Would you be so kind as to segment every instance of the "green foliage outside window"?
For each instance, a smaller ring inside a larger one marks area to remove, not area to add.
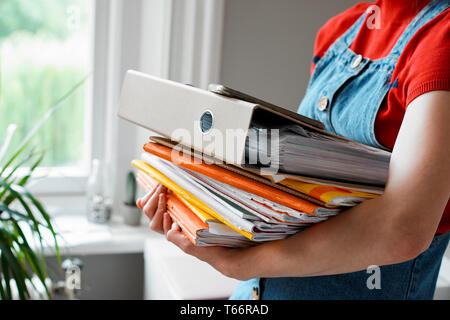
[[[22,140],[30,129],[55,101],[83,78],[89,72],[86,61],[90,50],[89,46],[88,13],[93,0],[0,0],[0,138],[10,123],[19,125],[12,144]],[[84,145],[86,92],[84,87],[64,103],[66,104],[37,132],[36,141],[40,147],[47,150],[41,166],[56,166],[77,165],[83,158]]]

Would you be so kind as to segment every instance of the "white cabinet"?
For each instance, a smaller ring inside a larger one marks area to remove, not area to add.
[[[145,290],[144,295],[145,299],[152,300],[168,299],[169,300],[197,300],[220,299],[229,299],[239,281],[224,276],[206,263],[184,253],[177,247],[169,242],[164,238],[160,239],[148,239],[145,244],[144,252],[145,270]]]

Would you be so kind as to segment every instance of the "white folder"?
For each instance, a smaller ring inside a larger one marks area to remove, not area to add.
[[[255,116],[287,119],[313,130],[328,134],[300,115],[285,109],[273,105],[260,103],[253,103],[220,95],[212,92],[130,70],[127,74],[123,85],[118,116],[159,134],[175,142],[192,148],[198,151],[230,164],[240,165],[244,162],[246,140],[251,122]]]

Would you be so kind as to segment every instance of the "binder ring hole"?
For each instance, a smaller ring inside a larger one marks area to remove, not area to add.
[[[203,134],[205,134],[209,132],[212,129],[213,125],[213,117],[212,113],[208,110],[202,114],[202,115],[200,119],[200,128]]]

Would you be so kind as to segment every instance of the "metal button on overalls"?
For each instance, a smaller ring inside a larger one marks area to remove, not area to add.
[[[319,100],[318,109],[321,111],[325,111],[328,107],[329,99],[325,96],[323,97]]]
[[[358,67],[361,63],[363,59],[361,55],[357,55],[352,62],[351,67],[354,69]]]

